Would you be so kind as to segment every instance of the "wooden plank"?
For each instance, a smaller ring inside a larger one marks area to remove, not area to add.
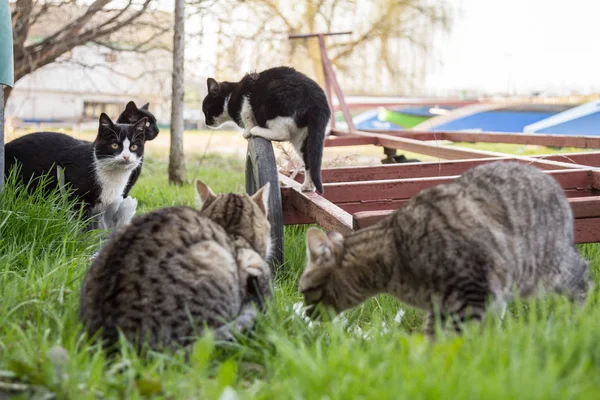
[[[600,167],[600,152],[581,152],[577,153],[570,153],[552,154],[529,156],[535,158],[543,158],[547,160],[564,162],[568,163],[572,163],[589,166],[596,167]]]
[[[575,242],[579,244],[584,243],[596,243],[600,242],[600,217],[594,217],[592,218],[579,218],[575,220]],[[388,215],[393,211],[384,212],[386,211],[373,211],[371,212],[359,213],[355,214],[354,227],[355,230],[367,227],[377,222]]]
[[[348,213],[339,207],[315,192],[301,192],[301,184],[280,173],[280,182],[286,185],[281,189],[283,198],[282,202],[290,205],[300,212],[301,214],[305,215],[327,230],[335,230],[342,233],[348,233],[352,231],[352,215]]]
[[[353,214],[353,229],[356,230],[364,228],[374,224],[393,213],[395,210],[392,209],[388,210],[364,211],[358,212]]]
[[[473,160],[443,161],[438,161],[414,163],[391,164],[383,165],[347,167],[341,167],[322,169],[322,181],[325,183],[340,182],[349,182],[379,180],[413,178],[455,175],[459,175],[471,168],[485,163],[502,160],[514,160],[509,156],[502,158],[498,157]],[[304,178],[296,178],[301,182]]]
[[[372,201],[388,199],[398,199],[409,198],[426,188],[454,181],[459,176],[444,176],[440,177],[431,177],[404,179],[370,181],[335,183],[324,184],[325,197],[330,201],[334,203],[361,201]],[[564,189],[591,189],[591,171],[582,170],[559,170],[545,171],[553,176]]]
[[[377,145],[377,138],[371,138],[351,136],[330,136],[325,139],[324,146],[327,147],[355,146],[360,145]]]
[[[600,217],[600,196],[586,196],[588,197],[567,198],[572,209],[573,214],[576,219]],[[361,228],[363,226],[362,221],[375,221],[388,215],[394,212],[397,208],[392,209],[369,211],[361,211],[353,214],[355,220],[361,221]],[[600,231],[600,224],[598,228]]]
[[[596,136],[581,136],[559,135],[535,134],[516,133],[494,132],[477,133],[467,132],[445,132],[435,132],[440,140],[447,140],[455,142],[503,143],[516,144],[538,145],[556,147],[596,148],[600,148],[600,137]],[[415,133],[429,133],[425,131]]]
[[[387,213],[397,209],[411,199],[389,199],[387,200],[354,202],[344,203],[337,203],[336,205],[345,211],[352,215],[367,212],[376,212],[383,211]],[[302,214],[284,201],[283,204],[283,217],[285,225],[304,224],[316,223],[314,220]],[[579,217],[593,216],[598,214],[596,207],[600,210],[600,204],[591,204],[585,203],[580,206],[578,211],[575,211],[576,204],[574,204],[574,210]],[[581,199],[585,200],[593,196],[594,192],[589,190],[566,190],[565,193],[570,201],[577,201]],[[355,228],[356,218],[353,222],[354,230]]]
[[[575,231],[576,243],[587,243],[600,242],[600,197],[594,195],[593,197],[569,199],[575,218]],[[354,214],[353,227],[355,230],[363,228],[371,225],[393,213],[395,210],[382,210],[378,211],[371,211],[359,212]]]
[[[591,173],[591,187],[594,189],[600,190],[600,170],[592,170]]]
[[[343,35],[347,35],[352,34],[352,31],[341,31],[339,32],[327,32],[319,33],[297,34],[290,34],[288,35],[288,39],[304,39],[317,37],[322,36],[330,36]]]
[[[600,217],[600,196],[589,196],[587,197],[569,198],[569,202],[572,208],[575,217],[579,218]],[[600,231],[600,224],[598,228]]]
[[[397,137],[413,139],[423,141],[429,141],[442,140],[442,137],[434,132],[423,132],[403,131],[383,130],[369,129],[365,129],[360,131],[378,134],[383,134],[392,136]]]
[[[426,141],[441,140],[441,136],[434,132],[424,132],[402,131],[380,130],[364,130],[361,132],[365,132],[377,134],[383,134],[398,137],[413,139],[417,140]],[[351,134],[346,130],[337,129],[331,129],[331,135],[338,137],[349,137],[356,136]]]
[[[508,154],[481,150],[469,149],[453,146],[440,145],[436,143],[422,142],[413,139],[403,138],[383,134],[360,131],[350,130],[349,133],[353,135],[367,137],[374,137],[378,139],[378,145],[386,147],[399,149],[441,158],[451,160],[477,159],[495,157],[506,157]],[[530,162],[543,169],[587,168],[576,164],[547,160],[543,158],[537,158],[521,156],[512,156],[516,159],[525,160]]]
[[[584,243],[596,243],[600,242],[600,218],[596,217],[597,218],[589,218],[577,219],[575,222],[575,242],[579,244]]]
[[[326,52],[323,33],[318,35],[321,54],[321,60],[324,72],[333,88],[335,92],[340,107],[342,111],[347,124],[351,131],[356,129],[349,109],[345,101],[344,95],[336,77],[335,72],[333,69],[331,61]],[[334,114],[331,119],[335,119]]]

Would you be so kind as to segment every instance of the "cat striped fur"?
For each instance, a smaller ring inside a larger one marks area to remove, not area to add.
[[[144,341],[151,349],[174,348],[191,344],[205,326],[213,329],[218,340],[233,340],[235,332],[243,332],[251,329],[266,297],[271,295],[270,283],[271,272],[267,262],[270,249],[270,226],[267,216],[269,186],[265,185],[253,196],[234,194],[214,194],[207,185],[198,180],[197,189],[202,201],[201,210],[185,207],[167,207],[134,218],[130,224],[115,231],[86,274],[81,292],[80,317],[90,335],[100,332],[100,337],[108,347],[117,342],[120,329],[128,340],[141,348]]]
[[[344,236],[336,232],[325,233],[313,227],[307,231],[307,264],[300,281],[300,289],[308,306],[307,315],[317,316],[315,305],[321,304],[338,312],[354,307],[370,297],[382,293],[390,293],[406,303],[427,311],[425,330],[431,336],[434,332],[434,315],[439,315],[442,321],[451,320],[458,332],[466,319],[481,320],[486,311],[493,311],[503,317],[507,303],[516,295],[527,298],[545,291],[561,293],[580,303],[584,303],[590,286],[589,263],[581,257],[574,244],[574,222],[571,209],[562,189],[554,179],[533,166],[512,162],[494,162],[473,168],[452,182],[423,190],[390,216],[369,227]]]

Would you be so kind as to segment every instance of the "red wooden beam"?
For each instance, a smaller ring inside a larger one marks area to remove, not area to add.
[[[469,149],[459,147],[440,145],[436,143],[428,143],[406,138],[395,137],[390,135],[370,133],[359,131],[350,131],[350,133],[358,136],[369,137],[374,137],[378,139],[378,144],[385,147],[400,149],[417,153],[438,157],[445,159],[476,159],[494,157],[506,157],[506,154],[502,153],[488,151]],[[564,163],[538,158],[519,156],[511,156],[516,159],[529,161],[542,169],[553,169],[586,168],[583,166],[579,166],[575,164]]]
[[[289,204],[299,212],[309,218],[313,220],[325,229],[334,230],[344,233],[348,233],[352,231],[352,226],[353,220],[352,215],[342,209],[317,193],[301,191],[301,184],[282,174],[279,174],[280,182],[285,185],[281,190],[283,204]]]
[[[409,198],[426,188],[440,184],[447,183],[454,181],[458,176],[441,176],[436,177],[431,177],[404,179],[370,181],[335,183],[324,184],[325,197],[330,201],[334,203],[339,203],[359,201],[374,201],[388,199],[398,199]],[[564,189],[587,190],[592,189],[592,176],[591,171],[582,169],[574,169],[570,170],[547,170],[546,172],[552,175]]]
[[[506,157],[485,158],[479,159],[447,161],[438,161],[411,163],[392,164],[371,166],[344,167],[328,168],[322,170],[322,179],[324,183],[352,182],[376,180],[402,179],[428,177],[460,175],[469,169],[482,164],[498,161],[511,161],[529,164],[528,160],[516,159],[508,156]],[[588,153],[596,156],[583,155],[587,153],[580,153],[582,157],[576,156],[570,160],[579,163],[580,165],[586,162],[586,167],[590,164],[600,163],[600,153]],[[301,182],[303,179],[303,173],[300,173],[296,179]],[[556,158],[556,160],[564,161],[564,159]]]
[[[310,38],[322,36],[328,36],[345,35],[352,34],[352,31],[343,31],[339,32],[327,32],[319,33],[297,34],[292,34],[288,35],[288,39],[293,39]]]
[[[499,143],[516,144],[535,145],[555,147],[572,147],[579,148],[600,149],[600,137],[596,136],[551,135],[543,134],[510,133],[506,132],[488,132],[482,133],[466,132],[444,131],[417,131],[365,130],[360,132],[362,132],[421,140],[445,140],[455,142],[488,143]],[[347,130],[336,129],[331,132],[341,135],[347,135],[351,132]]]
[[[600,217],[600,196],[589,196],[585,197],[567,198],[571,206],[575,219],[583,219]],[[354,229],[359,229],[368,226],[389,215],[394,212],[397,208],[385,210],[363,211],[353,213],[354,220],[353,223]]]
[[[510,161],[515,159],[508,156],[503,158],[498,157],[473,160],[441,161],[411,163],[393,164],[370,166],[341,167],[322,169],[322,180],[324,183],[365,181],[378,180],[400,179],[459,175],[471,168],[479,165],[495,161],[504,160]],[[304,178],[297,178],[301,182]]]
[[[551,154],[530,156],[533,158],[542,158],[547,160],[563,162],[595,167],[600,167],[600,152],[582,152],[578,153],[571,153]]]
[[[425,141],[441,140],[442,136],[437,134],[436,132],[424,132],[402,131],[380,130],[364,130],[360,132],[364,132],[371,133],[381,135],[387,135],[418,140]],[[331,130],[331,135],[335,137],[362,137],[360,136],[352,135],[348,130],[344,130],[335,128]]]
[[[576,219],[575,224],[575,229],[576,243],[585,243],[600,242],[600,229],[597,228],[600,226],[600,197],[596,196],[591,197],[575,198],[569,198],[569,202],[571,206]],[[369,211],[359,212],[354,214],[353,228],[357,230],[371,225],[394,212],[394,210],[382,210],[380,211]]]
[[[336,136],[330,136],[325,139],[324,146],[327,147],[334,147],[364,145],[376,145],[378,139],[374,138],[370,138],[351,136],[342,136],[344,137]]]
[[[459,132],[435,132],[441,139],[456,142],[475,142],[537,145],[559,147],[596,148],[600,149],[600,137],[596,136],[581,136],[559,135],[536,134],[516,133],[490,132],[481,133]],[[429,133],[427,132],[414,132],[417,133]]]
[[[352,215],[367,212],[376,212],[372,215],[377,218],[378,212],[383,212],[384,214],[397,209],[410,200],[407,198],[405,199],[387,199],[372,201],[359,201],[343,203],[336,203],[337,206]],[[315,223],[314,219],[302,214],[296,209],[288,204],[284,200],[283,204],[284,224],[308,224]],[[593,197],[594,191],[588,190],[565,190],[565,193],[571,201]],[[587,212],[588,215],[595,215],[599,212],[592,209],[597,206],[592,204]],[[354,229],[358,228],[354,219],[353,224]],[[579,212],[583,217],[582,211]]]
[[[594,218],[589,218],[577,219],[575,222],[575,242],[579,244],[584,243],[596,243],[600,242],[600,229],[597,228],[600,226],[600,218],[596,217]]]

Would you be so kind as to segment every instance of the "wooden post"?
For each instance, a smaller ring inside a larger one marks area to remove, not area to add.
[[[325,82],[325,90],[329,106],[332,114],[330,124],[332,129],[336,128],[335,127],[335,114],[333,105],[332,101],[331,86],[331,78],[327,69],[323,61],[327,57],[326,50],[324,41],[324,37],[321,33],[318,37],[319,39],[321,58]]]
[[[335,128],[335,117],[332,97],[331,96],[331,85],[332,85],[339,103],[339,105],[350,130],[354,131],[355,129],[351,115],[343,93],[339,84],[336,78],[335,72],[333,69],[331,61],[327,54],[324,40],[324,36],[345,35],[353,33],[349,31],[347,32],[337,32],[319,33],[299,34],[289,35],[288,39],[305,39],[317,37],[319,41],[321,56],[321,60],[323,68],[325,80],[325,89],[332,115],[331,123],[331,127]]]

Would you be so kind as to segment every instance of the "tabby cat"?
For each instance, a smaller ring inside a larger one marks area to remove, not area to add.
[[[354,307],[373,295],[389,292],[410,305],[429,311],[425,327],[427,334],[434,334],[434,315],[440,315],[442,322],[451,321],[458,332],[466,319],[481,320],[487,309],[502,315],[514,292],[525,298],[544,290],[562,293],[581,303],[585,301],[589,285],[589,263],[581,258],[574,244],[574,223],[571,209],[562,189],[553,178],[532,166],[511,162],[494,162],[473,168],[452,182],[425,189],[388,217],[371,226],[344,236],[336,232],[325,233],[315,228],[310,228],[306,234],[308,262],[300,282],[300,289],[304,296],[308,315],[318,316],[315,305],[321,304],[338,312]]]
[[[267,216],[269,185],[265,185],[255,195],[224,194],[216,195],[203,182],[197,181],[197,190],[203,203],[200,211],[186,207],[173,207],[165,208],[134,218],[130,224],[114,233],[93,263],[85,277],[81,294],[80,317],[91,336],[101,329],[101,337],[109,346],[118,340],[118,329],[122,330],[126,338],[140,347],[145,340],[152,349],[173,348],[190,344],[205,325],[214,330],[218,340],[232,340],[235,331],[244,331],[252,328],[257,314],[256,305],[260,309],[264,296],[270,296],[270,269],[267,261],[271,248],[270,226]]]
[[[321,177],[321,167],[324,142],[331,113],[325,93],[317,83],[305,75],[289,67],[276,67],[257,73],[248,74],[238,82],[218,82],[212,78],[207,79],[208,93],[203,102],[203,110],[207,127],[217,127],[228,121],[233,121],[242,128],[244,137],[257,136],[273,141],[289,141],[304,161],[306,172],[302,190],[323,192]]]

